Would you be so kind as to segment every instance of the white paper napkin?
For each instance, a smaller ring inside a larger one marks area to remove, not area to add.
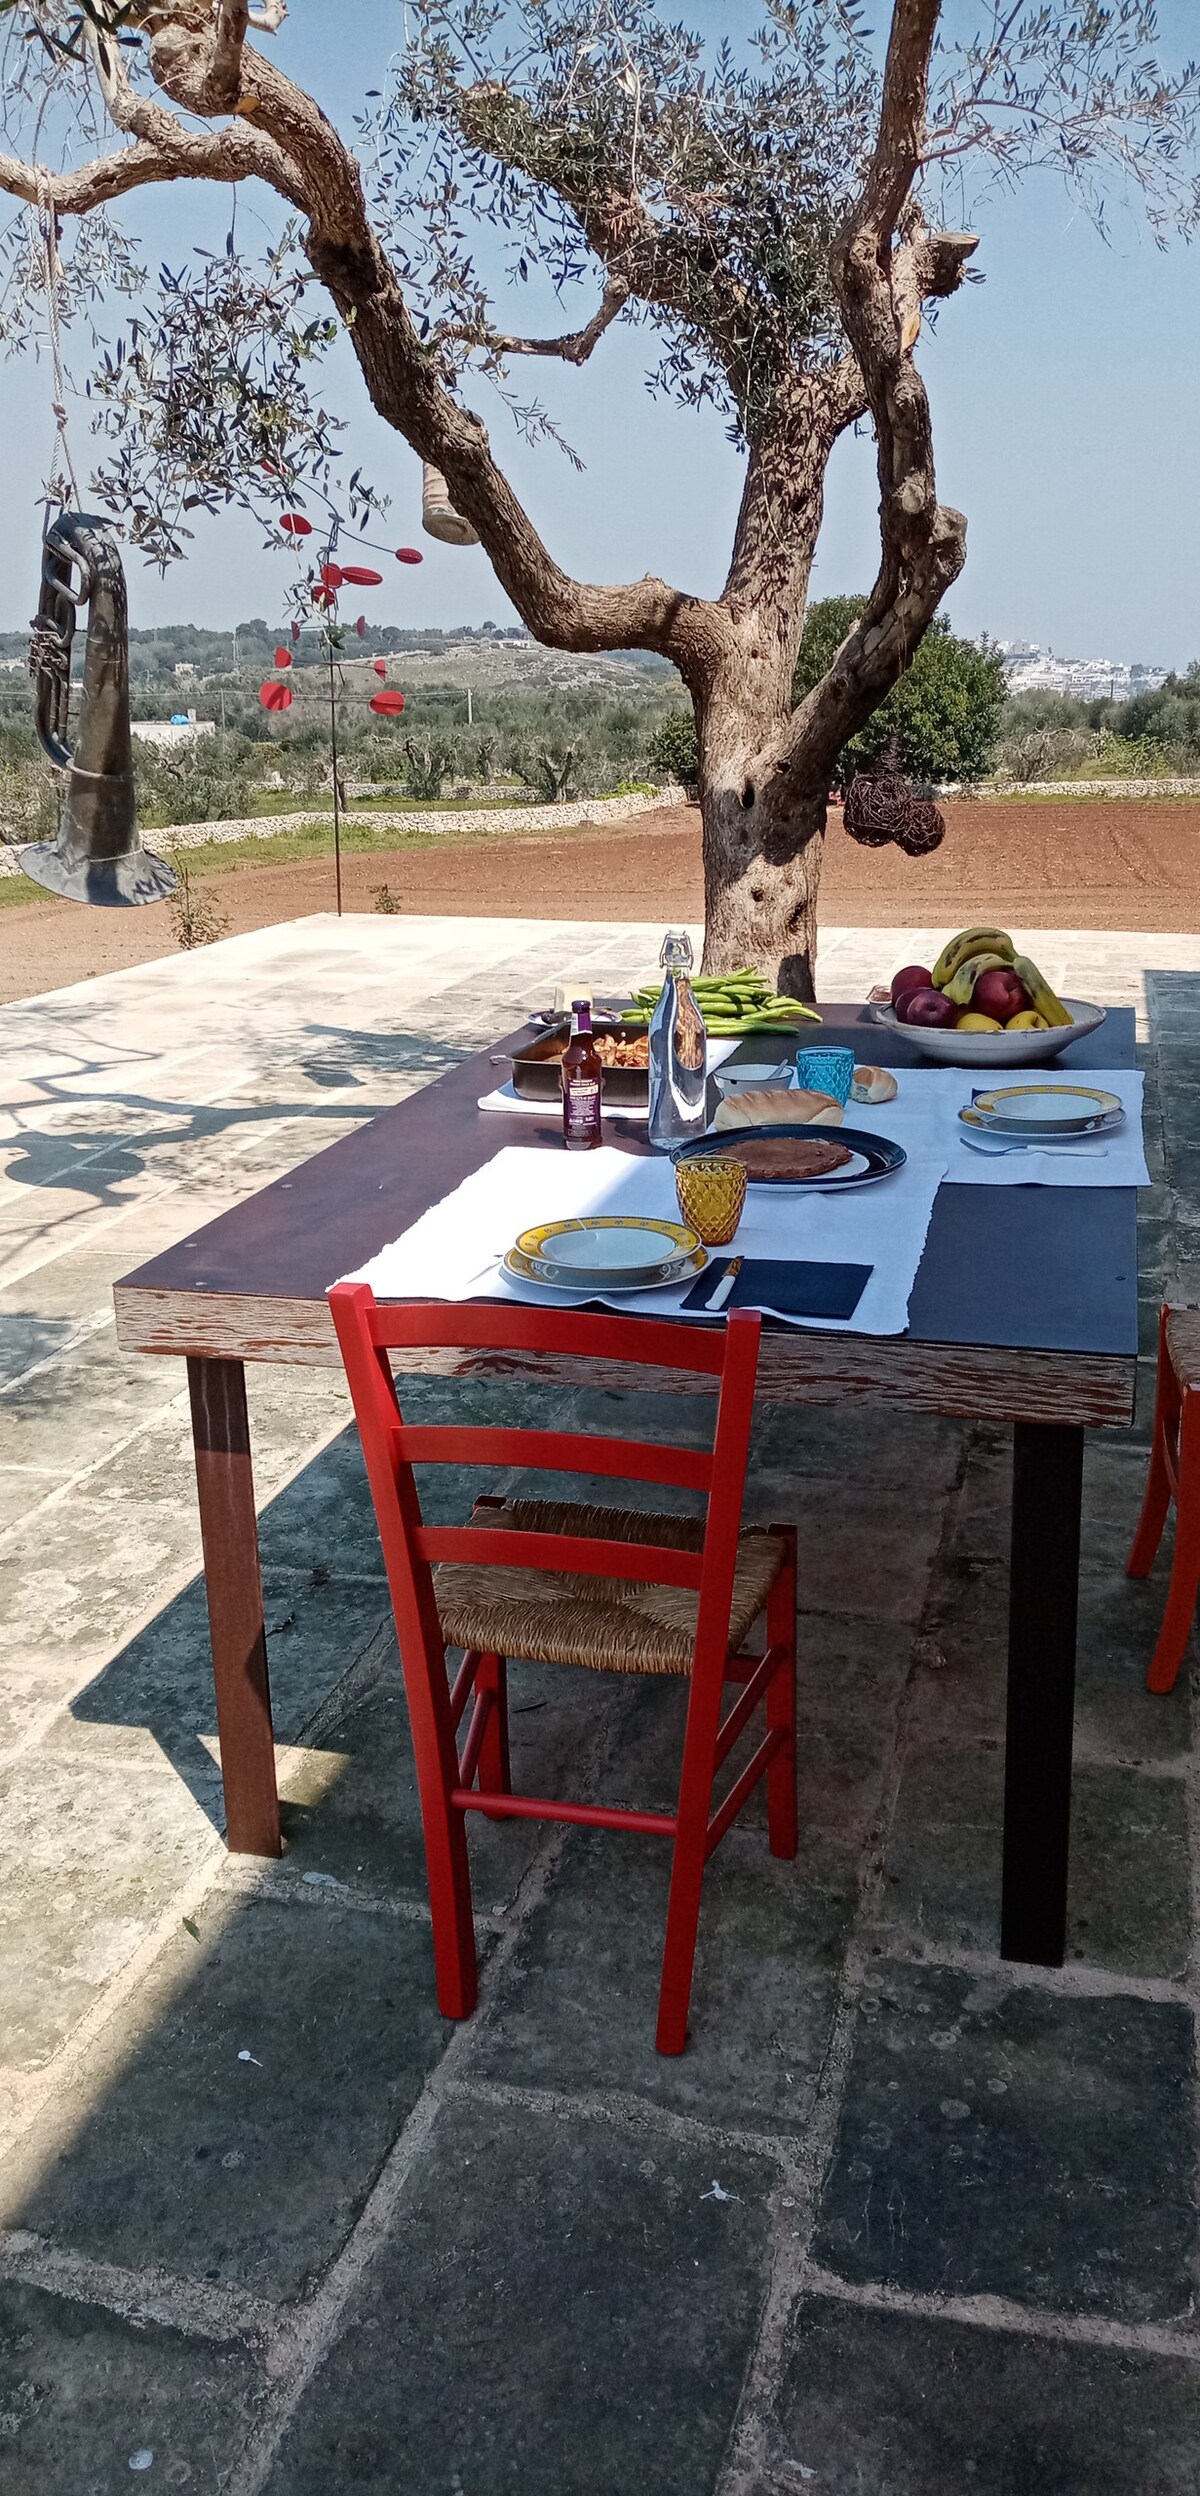
[[[549,1294],[524,1287],[500,1272],[499,1261],[520,1231],[537,1223],[584,1213],[634,1214],[679,1220],[672,1165],[658,1156],[633,1156],[605,1146],[586,1155],[509,1145],[347,1280],[367,1282],[380,1299],[497,1297],[571,1306],[589,1297],[630,1313],[678,1316],[692,1277],[680,1289],[633,1294]],[[908,1302],[945,1162],[915,1154],[902,1171],[869,1187],[822,1193],[751,1187],[742,1221],[728,1252],[756,1258],[854,1263],[874,1268],[852,1319],[844,1321],[799,1318],[777,1311],[789,1325],[876,1335],[901,1334],[907,1325]]]

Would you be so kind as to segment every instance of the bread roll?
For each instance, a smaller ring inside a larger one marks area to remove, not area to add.
[[[854,1101],[866,1103],[883,1103],[896,1098],[898,1089],[896,1078],[887,1068],[863,1065],[854,1067],[851,1096]]]
[[[722,1100],[714,1121],[714,1131],[764,1125],[805,1123],[835,1126],[843,1121],[842,1107],[834,1098],[822,1092],[779,1088],[752,1088],[741,1091]]]

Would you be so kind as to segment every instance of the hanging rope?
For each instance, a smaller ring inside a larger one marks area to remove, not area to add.
[[[61,346],[60,315],[62,269],[58,246],[56,218],[48,178],[43,168],[37,167],[38,205],[42,234],[49,327],[54,374],[54,397],[51,405],[57,426],[45,500],[45,528],[49,526],[51,506],[65,504],[66,497],[59,484],[60,463],[65,474],[76,510],[81,508],[81,498],[70,454],[65,382]]]

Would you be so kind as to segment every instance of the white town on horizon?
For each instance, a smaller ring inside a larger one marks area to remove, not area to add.
[[[1071,659],[1058,656],[1048,648],[1022,640],[1000,641],[996,645],[1004,657],[1009,694],[1013,695],[1043,690],[1087,700],[1127,700],[1136,694],[1158,690],[1173,671],[1168,668],[1137,663],[1125,665],[1106,659]]]

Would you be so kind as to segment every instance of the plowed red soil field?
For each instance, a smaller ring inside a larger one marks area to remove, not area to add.
[[[993,915],[1021,926],[1200,932],[1200,802],[1070,800],[1059,802],[973,802],[947,805],[947,841],[931,858],[913,862],[894,849],[865,851],[845,837],[833,812],[822,877],[821,914],[828,924],[956,926]],[[699,815],[694,809],[675,807],[603,831],[352,854],[344,864],[344,899],[349,910],[370,910],[374,890],[385,882],[406,913],[664,922],[702,917]],[[0,911],[0,1000],[33,994],[174,950],[166,911],[93,912],[65,902],[44,902]],[[332,861],[272,865],[264,842],[263,863],[204,878],[198,889],[228,915],[232,934],[333,908]]]

